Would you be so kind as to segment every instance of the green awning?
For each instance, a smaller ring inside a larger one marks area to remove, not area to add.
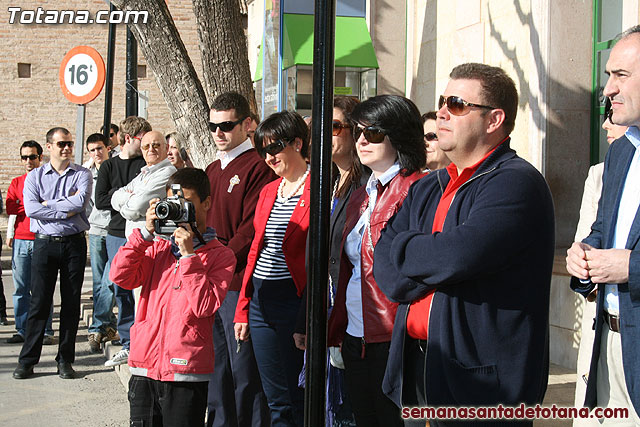
[[[359,17],[351,17],[337,16],[336,20],[335,45],[335,67],[348,67],[370,69],[379,68],[365,18]],[[313,65],[313,37],[314,15],[290,14],[284,14],[283,47],[284,51],[282,69],[286,69],[295,65]],[[261,45],[255,74],[254,81],[262,80],[263,49]]]

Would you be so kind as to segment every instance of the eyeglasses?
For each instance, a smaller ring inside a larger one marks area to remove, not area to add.
[[[429,142],[434,141],[435,141],[439,138],[437,138],[437,134],[433,132],[429,132],[425,134],[424,135],[424,139]]]
[[[141,148],[144,152],[145,151],[149,150],[150,147],[154,149],[154,150],[158,150],[160,148],[161,144],[162,143],[154,142],[150,144],[148,144],[142,145]]]
[[[342,123],[338,120],[333,120],[332,123],[332,134],[333,136],[337,136],[341,134],[342,129],[348,129],[352,127],[348,124],[344,124]]]
[[[259,153],[263,159],[266,159],[266,154],[274,156],[283,151],[286,147],[289,142],[280,140],[279,140],[262,147],[259,151]]]
[[[365,127],[355,126],[352,131],[353,135],[354,141],[358,141],[360,135],[364,133],[365,139],[370,143],[379,143],[383,142],[386,135],[383,130],[377,127],[371,126]]]
[[[115,135],[115,133],[111,132],[110,134],[110,138],[114,137]]]
[[[488,109],[495,109],[494,107],[485,105],[476,104],[468,102],[461,98],[457,96],[450,96],[446,97],[441,95],[439,99],[438,108],[439,110],[446,103],[448,111],[452,114],[458,116],[467,115],[471,107],[481,108]]]
[[[58,148],[63,149],[66,147],[72,148],[74,145],[74,141],[56,141],[55,144],[56,144]]]
[[[32,154],[30,155],[21,155],[21,159],[24,161],[29,160],[35,160],[39,158],[40,157],[36,154]]]
[[[227,121],[219,123],[215,123],[211,122],[208,123],[209,130],[212,132],[216,132],[217,128],[219,127],[222,132],[229,132],[233,130],[233,128],[244,120],[244,118],[243,118],[236,121]]]

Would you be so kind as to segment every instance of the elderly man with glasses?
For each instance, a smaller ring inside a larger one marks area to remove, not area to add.
[[[380,288],[393,301],[399,302],[383,390],[399,406],[510,406],[541,403],[546,390],[549,361],[549,300],[554,251],[554,212],[550,191],[542,175],[510,147],[510,133],[514,128],[519,96],[512,80],[502,69],[482,64],[464,64],[454,68],[437,112],[437,131],[439,146],[452,162],[447,168],[435,171],[413,185],[401,208],[382,233],[374,253],[374,276]],[[449,420],[432,420],[431,425],[449,425]]]
[[[75,358],[75,344],[80,314],[80,298],[87,255],[85,231],[89,229],[89,224],[85,211],[91,197],[92,185],[92,176],[89,170],[72,162],[74,141],[66,128],[54,127],[46,134],[46,146],[50,156],[50,162],[29,172],[24,184],[24,206],[26,215],[31,219],[30,228],[35,235],[31,276],[31,301],[24,342],[19,358],[19,363],[13,374],[15,379],[24,379],[33,375],[33,366],[39,362],[45,330],[50,313],[58,272],[60,276],[61,309],[60,314],[60,340],[56,360],[60,377],[64,379],[76,378],[72,364]]]

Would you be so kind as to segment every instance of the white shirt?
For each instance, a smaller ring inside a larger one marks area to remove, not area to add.
[[[625,133],[625,135],[634,146],[636,150],[633,156],[625,181],[619,206],[617,220],[615,228],[614,241],[613,247],[619,249],[625,249],[629,233],[640,204],[640,128],[631,125]],[[605,284],[604,309],[610,314],[615,315],[619,315],[619,310],[618,287],[616,284]]]
[[[365,231],[369,225],[371,214],[375,206],[377,199],[377,185],[378,181],[384,186],[390,182],[399,172],[400,168],[397,162],[395,163],[377,179],[372,173],[367,183],[365,188],[369,196],[369,202],[368,207],[363,213],[354,228],[348,235],[345,242],[345,252],[353,266],[352,275],[347,286],[346,293],[346,306],[348,319],[348,323],[346,332],[350,335],[356,337],[364,337],[364,331],[362,305],[361,278],[361,264],[362,242]]]
[[[224,170],[228,164],[236,158],[241,154],[253,148],[253,146],[250,139],[248,137],[244,142],[232,149],[227,152],[219,152],[219,157],[221,164],[221,169]]]

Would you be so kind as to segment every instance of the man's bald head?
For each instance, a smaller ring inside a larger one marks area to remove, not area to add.
[[[167,143],[163,134],[157,131],[150,131],[145,133],[141,142],[141,148],[142,154],[148,166],[152,166],[159,163],[167,158]]]

